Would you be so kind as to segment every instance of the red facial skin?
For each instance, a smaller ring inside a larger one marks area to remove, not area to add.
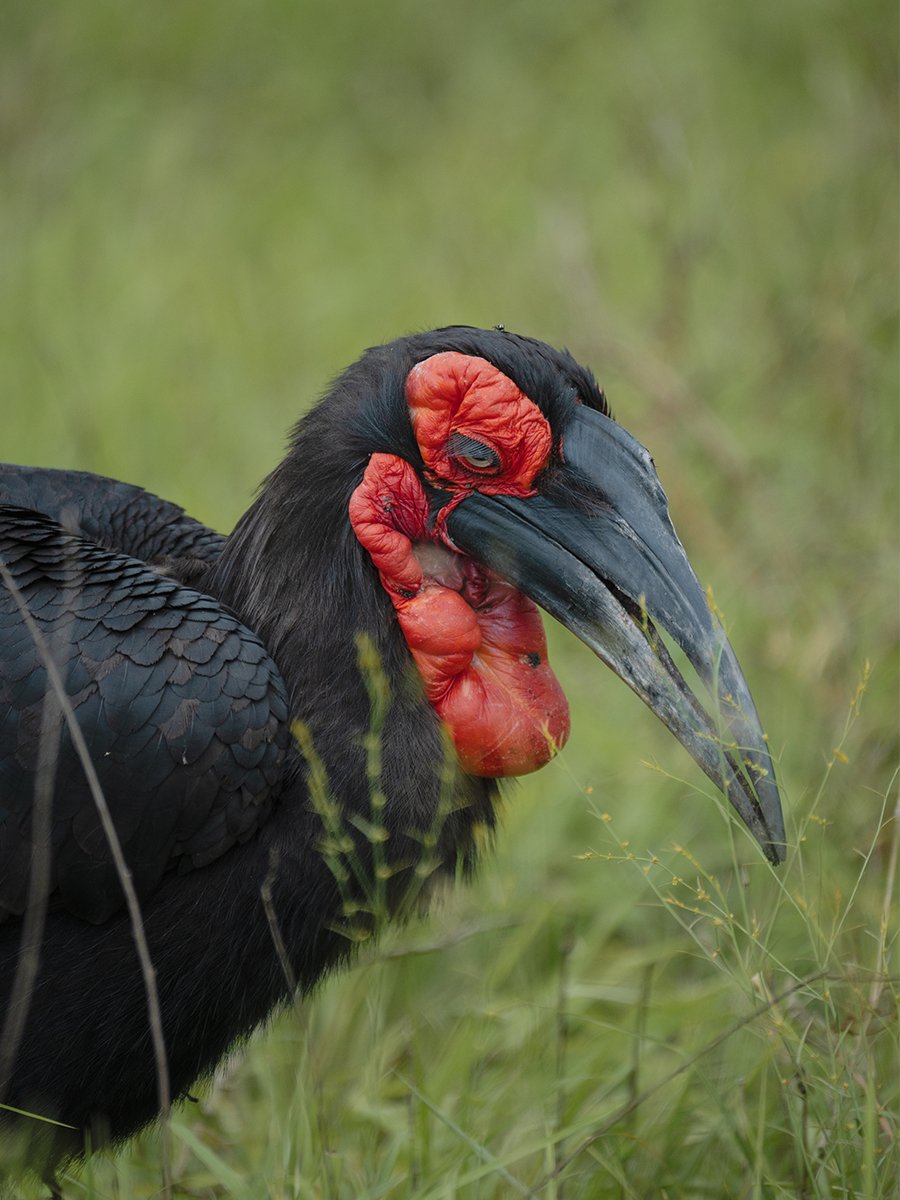
[[[407,377],[406,392],[413,428],[431,480],[444,486],[456,484],[463,492],[476,489],[485,494],[533,495],[532,481],[546,463],[551,449],[551,427],[535,404],[506,376],[485,359],[446,351],[417,364]],[[488,446],[498,454],[502,463],[497,474],[480,475],[447,455],[450,433],[461,433]]]
[[[404,636],[423,680],[427,698],[449,730],[461,767],[471,774],[494,777],[524,774],[542,767],[565,743],[569,730],[568,703],[547,661],[545,636],[537,607],[525,596],[450,545],[443,529],[444,509],[432,530],[427,530],[428,504],[416,472],[407,461],[388,454],[374,454],[350,502],[349,516],[357,537],[368,553],[393,604]],[[448,352],[426,360],[411,371],[406,388],[415,431],[430,476],[461,499],[471,489],[493,494],[533,494],[532,481],[550,454],[550,429],[539,410],[510,380],[485,360]],[[447,441],[455,431],[491,447],[501,460],[499,468],[484,476],[446,455]]]

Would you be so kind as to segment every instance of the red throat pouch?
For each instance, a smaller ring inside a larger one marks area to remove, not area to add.
[[[570,729],[567,700],[547,660],[546,641],[539,611],[531,600],[473,560],[444,545],[439,530],[427,530],[428,503],[413,466],[398,457],[381,453],[372,455],[362,481],[350,500],[349,516],[357,538],[366,549],[393,604],[406,641],[423,681],[427,698],[448,729],[463,769],[471,774],[494,777],[524,774],[542,767],[565,743]]]

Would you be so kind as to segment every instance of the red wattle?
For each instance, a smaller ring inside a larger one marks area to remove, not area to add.
[[[470,559],[447,550],[426,527],[428,503],[412,465],[391,455],[374,454],[350,502],[349,514],[356,536],[369,553],[395,609],[404,636],[421,675],[427,697],[450,732],[462,768],[470,773],[488,776],[522,775],[543,766],[565,743],[570,728],[566,698],[547,661],[546,642],[539,612],[529,599]]]

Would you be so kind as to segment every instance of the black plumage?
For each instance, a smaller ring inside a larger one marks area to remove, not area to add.
[[[211,599],[157,573],[133,558],[109,551],[63,531],[51,518],[6,505],[0,512],[0,554],[20,595],[5,589],[0,614],[0,638],[16,656],[0,678],[3,756],[0,760],[0,794],[3,798],[3,836],[0,842],[0,918],[23,915],[27,897],[21,864],[29,859],[33,780],[37,766],[47,674],[35,643],[23,625],[17,600],[25,602],[53,654],[96,767],[140,896],[150,895],[165,871],[201,865],[253,834],[268,816],[274,790],[281,780],[288,741],[286,692],[281,676],[259,640]],[[89,922],[105,922],[122,904],[122,892],[103,829],[71,738],[62,735],[55,768],[60,783],[54,808],[51,893],[60,906]]]
[[[297,987],[304,993],[378,921],[371,890],[382,889],[393,912],[435,872],[472,864],[477,830],[493,827],[496,781],[458,770],[435,711],[425,698],[391,602],[347,518],[348,503],[373,453],[398,455],[418,471],[433,511],[450,497],[425,472],[404,399],[404,382],[413,365],[448,349],[487,359],[531,398],[554,430],[554,455],[542,477],[548,497],[574,496],[575,511],[602,506],[583,480],[565,476],[559,435],[581,408],[609,412],[593,377],[567,354],[505,332],[456,328],[407,338],[369,351],[297,425],[286,457],[227,540],[141,488],[78,472],[0,468],[0,556],[16,588],[0,587],[0,1023],[16,976],[33,849],[32,813],[48,674],[21,613],[24,602],[60,670],[132,872],[156,977],[172,1095],[177,1097]],[[0,1102],[65,1121],[75,1132],[34,1123],[27,1130],[50,1156],[79,1150],[83,1130],[121,1139],[152,1118],[160,1104],[145,985],[115,868],[82,765],[58,713],[50,872],[40,965],[6,1077],[0,1079]],[[378,743],[380,799],[373,795],[372,735]]]
[[[30,509],[50,516],[68,531],[105,547],[147,562],[179,559],[210,563],[218,557],[225,540],[222,536],[185,514],[183,509],[136,486],[82,471],[26,467],[3,463],[1,497],[4,504]]]
[[[408,655],[390,606],[345,519],[349,497],[372,450],[418,451],[396,394],[412,361],[449,341],[434,335],[374,351],[344,375],[327,398],[297,426],[289,453],[227,542],[170,504],[130,485],[83,473],[4,468],[1,554],[70,679],[66,684],[89,735],[95,766],[130,857],[157,977],[172,1093],[176,1097],[290,994],[287,973],[277,953],[259,893],[267,877],[293,979],[305,990],[354,946],[338,926],[346,898],[320,848],[327,831],[308,801],[305,764],[289,734],[288,715],[305,722],[343,812],[371,815],[364,739],[372,718],[354,634],[369,636],[393,693],[382,735],[382,773],[394,862],[414,861],[438,824],[435,860],[450,866],[470,854],[470,828],[493,823],[493,781],[456,774],[448,814],[439,818],[445,749],[435,714],[409,679]],[[153,1117],[159,1105],[144,983],[114,870],[77,757],[63,732],[54,805],[54,873],[40,969],[11,1078],[0,1081],[1,1101],[119,1139]],[[44,675],[13,598],[4,589],[0,630],[2,729],[0,772],[0,1011],[15,975],[27,874],[23,869]],[[261,737],[264,759],[251,767],[238,760],[234,747]],[[193,591],[146,565],[187,573],[203,590]],[[50,1134],[45,1126],[34,1134],[75,1150],[81,1135]],[[355,859],[364,864],[371,848],[349,821]],[[263,711],[234,709],[255,685]],[[462,331],[450,340],[478,353],[479,334]],[[182,750],[188,728],[195,736],[189,756]]]

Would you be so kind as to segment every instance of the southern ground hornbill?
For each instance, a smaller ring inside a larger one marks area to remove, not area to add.
[[[132,878],[156,985],[171,1093],[177,1097],[296,988],[305,992],[376,923],[379,898],[395,913],[433,872],[470,865],[479,829],[492,826],[497,778],[538,769],[566,742],[567,703],[548,661],[538,605],[565,624],[647,702],[726,795],[773,863],[783,855],[784,830],[772,764],[744,678],[669,521],[665,497],[647,451],[613,421],[593,377],[567,354],[507,331],[456,327],[408,337],[368,351],[297,425],[288,451],[230,537],[220,537],[173,506],[133,486],[79,472],[0,467],[0,1094],[7,1126],[29,1132],[50,1158],[78,1151],[84,1130],[119,1139],[151,1120],[161,1104],[147,990],[121,880],[84,760],[92,764]],[[655,630],[658,624],[679,645],[714,697],[712,719],[690,691]],[[10,1107],[52,1117],[74,1131],[10,1114]],[[71,726],[72,711],[85,741],[80,750]]]

